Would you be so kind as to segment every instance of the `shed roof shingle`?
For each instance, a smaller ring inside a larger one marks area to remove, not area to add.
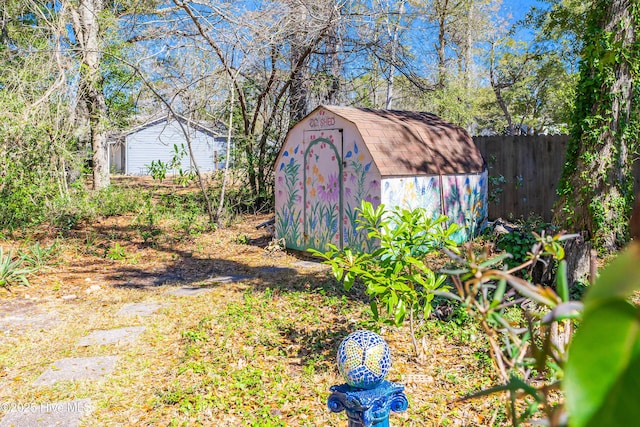
[[[448,122],[433,114],[421,112],[386,110],[376,110],[364,108],[333,106],[320,106],[323,108],[353,123],[360,133],[382,176],[403,176],[449,174],[482,173],[485,168],[484,160],[469,134],[462,128]]]

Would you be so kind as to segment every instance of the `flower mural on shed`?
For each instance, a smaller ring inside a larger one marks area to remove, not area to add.
[[[373,160],[367,152],[357,145],[357,141],[353,141],[349,144],[345,143],[347,151],[344,156],[343,186],[344,192],[343,235],[344,246],[361,251],[372,251],[378,243],[368,238],[366,230],[358,230],[358,223],[359,209],[362,200],[369,201],[376,208],[380,203],[380,178],[376,171],[372,170]]]
[[[308,143],[307,152],[304,157],[305,165],[305,218],[304,239],[307,247],[324,250],[329,242],[339,246],[340,240],[340,232],[341,188],[339,178],[341,170],[341,157],[338,147],[334,142],[342,138],[338,131],[328,131],[308,134]]]
[[[440,192],[440,178],[436,176],[385,179],[382,194],[384,204],[390,206],[398,206],[409,209],[422,208],[426,209],[428,215],[435,219],[441,214],[445,214],[449,219],[449,223],[457,223],[461,228],[451,237],[458,242],[462,243],[478,233],[482,228],[487,215],[486,186],[487,176],[486,172],[482,174],[442,176],[443,192],[442,198]],[[444,207],[441,205],[444,200]]]
[[[462,227],[452,236],[456,241],[461,242],[467,240],[478,233],[482,228],[487,217],[487,203],[486,196],[487,172],[481,174],[460,176],[461,175],[444,177],[445,183],[444,193],[445,207],[445,213],[449,219],[449,223],[456,223]]]
[[[337,174],[329,174],[327,181],[321,180],[325,183],[319,185],[317,193],[320,199],[326,202],[333,203],[337,203],[339,199],[340,193],[340,186],[338,180]]]
[[[301,171],[301,156],[302,152],[301,145],[299,144],[292,149],[285,150],[282,154],[280,165],[278,167],[276,182],[278,186],[278,192],[284,202],[282,206],[277,207],[275,220],[276,232],[278,236],[283,236],[288,247],[297,248],[302,248],[302,232],[303,228],[302,219],[302,212],[300,204],[303,193]]]
[[[423,177],[397,178],[392,178],[384,180],[384,187],[382,191],[383,201],[386,206],[397,206],[408,209],[424,208],[429,216],[433,219],[437,218],[442,212],[442,206],[440,194],[440,182],[438,176],[425,176]]]

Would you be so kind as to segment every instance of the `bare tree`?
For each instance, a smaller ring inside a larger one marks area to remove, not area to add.
[[[107,120],[107,112],[104,91],[104,82],[102,74],[101,63],[103,48],[101,37],[101,26],[99,18],[103,11],[103,0],[78,0],[77,4],[67,3],[70,12],[72,25],[77,43],[76,48],[80,58],[78,98],[84,103],[87,110],[92,152],[93,189],[98,190],[107,187],[110,183],[107,137],[105,125]]]
[[[387,84],[385,108],[390,110],[393,106],[394,94],[394,81],[398,52],[400,48],[400,35],[402,31],[402,23],[406,10],[406,5],[408,0],[399,0],[396,13],[391,14],[387,14],[385,23],[387,34],[390,40],[389,47],[389,62],[387,78]]]
[[[242,3],[235,4],[235,9],[228,4],[222,5],[215,1],[200,2],[198,8],[183,0],[173,0],[174,4],[186,13],[198,35],[198,43],[205,43],[216,57],[232,83],[236,96],[240,117],[237,124],[239,131],[236,138],[242,145],[247,163],[248,183],[254,195],[259,198],[270,191],[269,177],[272,172],[272,159],[279,147],[288,126],[288,121],[283,121],[287,107],[297,112],[290,117],[299,117],[304,108],[304,69],[310,57],[340,19],[339,9],[333,0],[315,1],[300,0],[280,2],[267,2],[263,8],[255,10],[241,9]],[[302,13],[306,17],[302,22],[298,19]]]

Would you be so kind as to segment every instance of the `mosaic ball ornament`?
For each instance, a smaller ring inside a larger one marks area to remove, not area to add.
[[[347,384],[353,387],[363,389],[371,389],[377,386],[384,378],[388,372],[391,366],[391,355],[389,347],[383,339],[377,334],[370,331],[362,330],[351,333],[345,338],[339,347],[337,354],[337,362],[340,373],[345,379]]]

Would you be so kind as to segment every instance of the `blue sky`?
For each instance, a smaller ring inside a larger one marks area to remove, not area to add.
[[[523,18],[532,6],[541,6],[543,7],[548,6],[543,2],[535,0],[504,0],[501,6],[501,11],[504,17],[511,15],[513,19],[511,23]]]

